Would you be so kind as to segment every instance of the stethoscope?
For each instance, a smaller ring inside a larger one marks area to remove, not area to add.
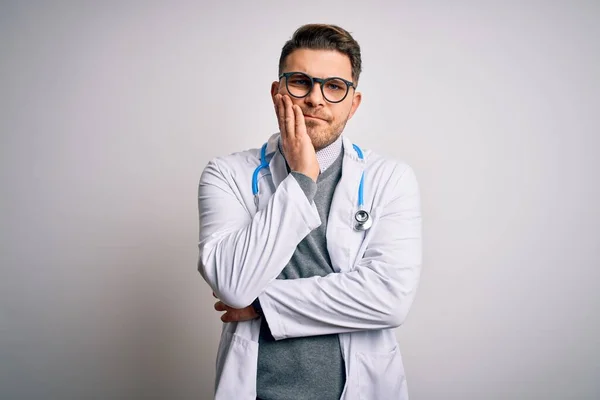
[[[364,207],[364,199],[363,195],[364,181],[364,170],[362,173],[358,191],[358,209],[355,214],[353,228],[357,231],[367,231],[372,225],[372,220],[369,212]],[[254,170],[252,178],[252,190],[255,204],[258,209],[258,196],[259,192],[258,183],[258,175],[261,170],[269,167],[269,162],[266,158],[266,154],[267,142],[261,147],[260,158],[260,165]],[[362,151],[359,146],[353,143],[353,147],[357,154],[359,159],[363,160],[364,156]]]

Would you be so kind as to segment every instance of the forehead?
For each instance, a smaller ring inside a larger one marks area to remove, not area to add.
[[[293,71],[304,72],[312,76],[323,78],[332,77],[341,77],[352,81],[352,70],[349,57],[344,54],[334,50],[296,49],[286,59],[284,72]]]

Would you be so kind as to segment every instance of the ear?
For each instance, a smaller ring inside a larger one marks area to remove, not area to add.
[[[278,93],[279,93],[280,84],[279,81],[273,81],[271,85],[271,96],[274,102],[274,96]]]
[[[352,100],[352,104],[351,109],[349,114],[348,119],[352,118],[352,117],[358,108],[361,102],[362,98],[362,94],[359,92],[355,92]]]

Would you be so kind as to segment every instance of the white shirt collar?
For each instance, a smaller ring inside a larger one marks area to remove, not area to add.
[[[316,152],[317,159],[320,167],[320,172],[322,173],[337,160],[338,156],[341,154],[343,142],[342,141],[342,135],[340,135],[335,141],[326,147]]]

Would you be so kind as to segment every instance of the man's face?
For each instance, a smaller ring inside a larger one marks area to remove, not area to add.
[[[282,78],[279,82],[273,82],[271,89],[271,95],[286,94],[291,98],[292,102],[301,108],[305,117],[307,132],[311,139],[315,150],[319,150],[334,142],[342,132],[348,120],[353,116],[361,101],[361,94],[350,88],[345,99],[338,103],[331,103],[323,97],[320,84],[316,82],[311,91],[306,97],[298,98],[291,96],[286,87],[286,78]],[[285,62],[285,66],[282,72],[302,72],[316,78],[339,77],[352,82],[352,72],[350,60],[347,56],[337,51],[327,50],[297,49],[288,56]]]

